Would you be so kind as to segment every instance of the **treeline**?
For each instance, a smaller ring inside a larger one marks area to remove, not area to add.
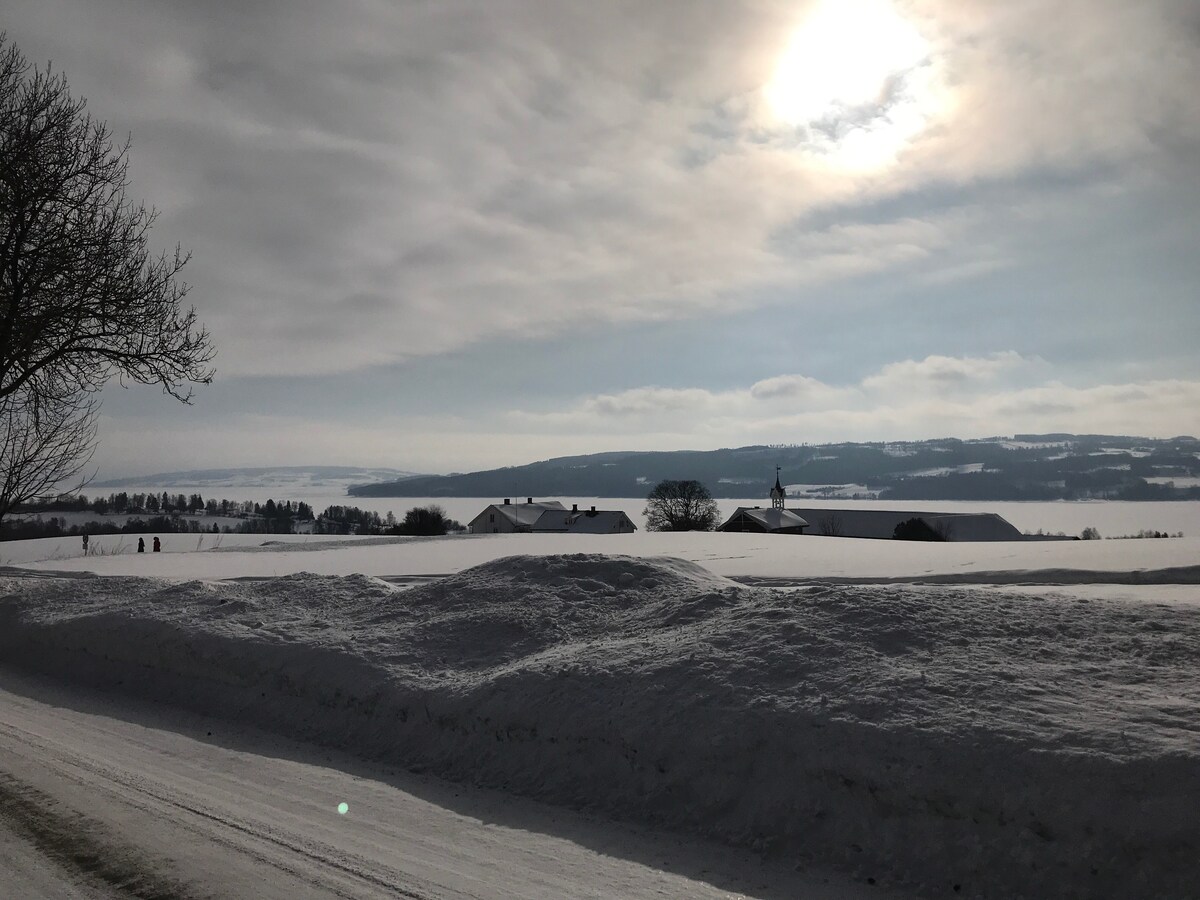
[[[375,535],[433,536],[465,531],[465,526],[447,516],[443,508],[435,505],[410,509],[400,521],[390,512],[385,516],[355,507],[330,505],[318,516],[303,500],[298,502],[205,500],[199,495],[127,494],[123,492],[106,498],[64,497],[38,504],[28,504],[18,511],[24,515],[37,514],[34,518],[7,517],[0,521],[0,541],[99,534],[196,533]],[[43,520],[41,512],[96,513],[100,515],[129,517],[120,523],[109,519],[70,524],[64,518],[53,515]],[[235,525],[203,522],[204,515],[240,519]],[[142,517],[149,510],[155,510],[158,514]]]
[[[199,494],[170,494],[164,491],[161,495],[153,493],[113,493],[105,497],[90,498],[85,495],[63,496],[50,500],[24,504],[14,509],[16,513],[67,512],[93,512],[100,515],[190,514],[229,517],[261,516],[272,519],[313,520],[313,509],[307,503],[288,501],[277,504],[270,498],[263,504],[251,501],[205,499]]]
[[[433,536],[465,531],[465,526],[447,516],[444,509],[436,504],[425,507],[416,507],[407,511],[403,520],[398,521],[391,512],[382,517],[376,512],[363,510],[356,507],[330,506],[314,522],[313,533],[330,534]]]
[[[1084,473],[1066,473],[1056,482],[1046,483],[1029,480],[1015,480],[996,473],[985,472],[908,478],[894,486],[883,489],[879,494],[880,500],[898,500],[1044,501],[1100,499],[1134,501],[1163,501],[1200,500],[1200,487],[1176,487],[1174,483],[1150,483],[1141,478],[1130,478],[1128,471],[1111,469]]]
[[[156,516],[148,519],[136,517],[128,519],[120,525],[112,521],[90,521],[81,525],[77,524],[69,525],[58,517],[26,519],[6,519],[0,523],[0,541],[70,536],[108,534],[195,533],[230,533],[231,528],[218,529],[216,522],[209,528],[203,527],[199,520],[165,516]]]

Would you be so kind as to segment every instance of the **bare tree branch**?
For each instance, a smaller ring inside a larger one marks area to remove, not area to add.
[[[172,254],[153,254],[147,243],[156,212],[128,199],[128,143],[116,146],[104,123],[91,120],[84,100],[72,98],[63,76],[31,68],[20,52],[0,35],[0,398],[21,391],[62,390],[53,399],[65,400],[80,391],[96,390],[116,373],[145,384],[159,383],[166,393],[189,403],[192,385],[210,383],[215,352],[193,309],[181,306],[189,287],[178,277],[189,256],[177,247]]]
[[[99,405],[94,395],[83,393],[65,400],[47,400],[29,392],[19,391],[0,398],[0,520],[20,504],[59,493],[64,484],[78,477],[90,460],[95,447],[96,421]],[[80,490],[82,483],[70,485],[69,490]]]

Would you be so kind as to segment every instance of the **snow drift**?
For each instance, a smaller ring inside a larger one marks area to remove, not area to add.
[[[867,876],[953,896],[1188,897],[1200,881],[1200,683],[1200,611],[1187,607],[1000,594],[956,587],[818,586],[787,592],[741,586],[682,560],[582,555],[504,558],[407,591],[375,578],[296,575],[258,581],[177,583],[135,578],[19,576],[0,579],[0,660],[241,719],[361,754],[562,803],[710,836],[805,863],[834,862]]]

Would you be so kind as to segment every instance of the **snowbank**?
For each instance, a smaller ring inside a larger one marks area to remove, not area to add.
[[[818,586],[787,592],[741,586],[683,560],[577,555],[504,558],[404,592],[372,576],[330,577],[300,574],[254,582],[174,582],[130,577],[0,577],[0,659],[271,727],[289,735],[565,804],[715,837],[791,859],[832,861],[876,880],[921,884],[929,894],[996,897],[1189,896],[1200,879],[1200,684],[1200,613],[1194,608],[1020,595],[958,587]]]

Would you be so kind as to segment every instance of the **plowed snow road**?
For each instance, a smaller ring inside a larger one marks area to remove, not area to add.
[[[803,897],[822,900],[888,897],[880,888],[762,863],[753,855],[622,826],[507,796],[361,763],[245,728],[0,670],[0,861],[5,897],[287,898],[321,897],[494,898]]]

